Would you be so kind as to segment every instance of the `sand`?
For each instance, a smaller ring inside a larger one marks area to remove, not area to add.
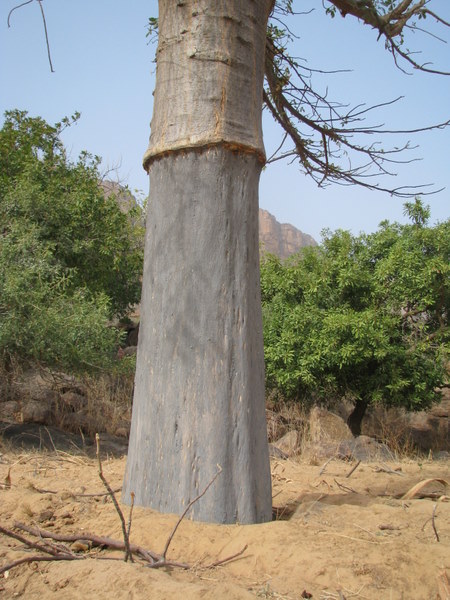
[[[140,562],[123,562],[123,553],[94,549],[80,554],[85,560],[50,562],[33,562],[21,565],[0,576],[0,598],[9,598],[77,600],[81,598],[127,600],[217,599],[240,600],[256,598],[329,600],[333,599],[442,600],[449,597],[445,578],[450,576],[450,504],[444,496],[450,493],[442,484],[431,481],[418,496],[405,500],[400,497],[416,484],[430,478],[450,479],[450,461],[406,460],[399,462],[361,464],[350,477],[345,477],[356,463],[333,460],[325,467],[291,459],[272,462],[273,504],[279,517],[271,523],[250,526],[206,524],[183,520],[170,546],[167,559],[191,564],[189,571],[176,568],[151,569]],[[96,459],[62,453],[18,452],[0,448],[0,526],[12,529],[15,521],[60,533],[90,533],[122,540],[121,525],[111,499],[107,496],[73,495],[104,493]],[[140,508],[134,508],[130,541],[160,554],[178,517]],[[0,534],[0,566],[22,557],[40,554],[35,550],[27,549],[18,541]],[[121,487],[125,463],[123,458],[105,458],[102,469],[112,488]],[[208,569],[203,566],[242,550],[248,546],[239,558],[222,566]],[[10,470],[11,486],[3,484]],[[127,521],[130,507],[122,506]]]

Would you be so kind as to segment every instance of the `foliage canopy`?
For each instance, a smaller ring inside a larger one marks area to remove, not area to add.
[[[440,397],[436,389],[445,384],[449,334],[448,321],[450,302],[450,220],[432,227],[427,225],[429,212],[418,199],[404,205],[412,223],[405,225],[383,222],[376,234],[353,236],[348,231],[326,232],[320,247],[306,248],[298,255],[284,263],[270,254],[263,259],[261,269],[267,387],[279,389],[287,398],[297,400],[314,397],[323,401],[344,396],[365,404],[378,403],[415,410],[425,408]]]
[[[6,113],[0,140],[0,352],[4,358],[13,356],[71,368],[98,366],[111,355],[118,342],[118,332],[106,324],[115,315],[122,315],[139,300],[142,263],[142,229],[138,206],[131,210],[135,215],[122,212],[114,195],[106,196],[100,184],[99,159],[85,152],[74,163],[68,159],[60,137],[62,130],[77,120],[78,115],[51,126],[41,119],[29,117],[26,112],[14,110]]]

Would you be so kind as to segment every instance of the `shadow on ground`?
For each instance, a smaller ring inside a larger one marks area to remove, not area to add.
[[[83,454],[91,457],[96,455],[96,444],[95,439],[63,431],[55,427],[29,423],[8,423],[0,421],[0,437],[11,449],[16,450],[22,449],[27,450],[33,449],[40,450],[67,452],[73,454]],[[126,454],[128,444],[126,439],[106,434],[100,434],[100,441],[101,454],[119,457]]]

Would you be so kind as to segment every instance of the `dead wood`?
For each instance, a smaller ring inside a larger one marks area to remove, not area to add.
[[[427,524],[427,523],[431,521],[432,526],[435,536],[437,542],[440,542],[440,538],[436,528],[435,522],[437,506],[437,502],[433,507],[432,516],[428,519],[427,520],[422,527],[422,532]]]
[[[7,528],[0,526],[0,533],[17,540],[26,546],[40,551],[45,555],[33,555],[18,559],[0,567],[0,574],[22,564],[42,561],[63,560],[81,560],[89,558],[104,559],[112,557],[101,557],[89,553],[77,554],[60,542],[89,542],[91,547],[113,550],[125,550],[127,556],[132,560],[133,555],[140,559],[147,567],[152,568],[174,567],[184,569],[191,569],[192,565],[180,562],[167,560],[166,556],[172,540],[180,524],[192,506],[205,494],[221,472],[221,467],[201,493],[188,504],[169,535],[165,545],[163,554],[161,555],[130,542],[129,535],[131,528],[131,520],[134,501],[132,496],[132,504],[127,528],[125,524],[125,520],[112,490],[103,474],[99,451],[99,443],[97,438],[97,451],[99,466],[99,475],[104,484],[116,507],[116,511],[122,516],[121,521],[125,535],[123,541],[87,533],[61,534],[36,527],[29,526],[19,522],[14,522],[14,528],[26,532],[39,539],[37,542]],[[247,544],[243,549],[227,557],[202,566],[207,569],[217,567],[240,557],[247,548]],[[54,540],[57,544],[45,540]]]
[[[441,497],[443,493],[431,492],[427,492],[423,490],[431,483],[438,483],[445,487],[443,488],[448,488],[449,482],[444,479],[438,478],[430,478],[424,480],[420,482],[415,485],[405,493],[402,497],[403,500],[409,500],[415,497],[426,498],[432,498]]]
[[[358,460],[358,461],[348,473],[346,476],[346,478],[349,478],[355,471],[359,466],[361,464],[361,460]]]
[[[99,435],[100,434],[96,433],[96,445],[98,464],[98,468],[99,476],[112,500],[117,513],[119,517],[121,523],[123,536],[125,545],[125,554],[124,559],[126,563],[129,558],[132,563],[133,559],[130,547],[129,537],[124,517],[116,498],[114,492],[106,479],[103,474],[102,465],[100,455],[100,440]],[[131,520],[130,522],[129,528],[131,528]],[[131,519],[131,512],[130,514],[130,521]]]
[[[167,540],[164,550],[162,555],[165,560],[171,542],[180,524],[187,513],[190,509],[199,499],[203,497],[210,487],[214,482],[222,471],[222,469],[218,464],[218,470],[214,476],[201,493],[191,501],[189,503],[184,511],[179,518]]]

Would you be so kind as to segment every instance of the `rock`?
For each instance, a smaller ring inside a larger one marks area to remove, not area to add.
[[[289,458],[289,456],[283,452],[283,451],[276,447],[273,443],[269,443],[269,454],[270,458],[281,459],[285,460]]]
[[[73,391],[67,391],[60,396],[62,407],[64,411],[77,412],[84,408],[87,404],[88,400],[85,396]]]
[[[359,436],[359,437],[341,441],[333,441],[311,442],[305,445],[302,456],[309,458],[311,464],[320,464],[321,462],[333,457],[342,460],[360,460],[363,462],[369,462],[383,460],[390,460],[394,458],[387,446],[367,436]]]
[[[291,430],[285,434],[278,440],[274,443],[272,445],[282,451],[285,455],[289,457],[299,452],[300,437],[300,433],[295,430]]]
[[[129,436],[129,432],[130,428],[129,427],[125,427],[121,426],[123,427],[119,427],[115,430],[114,435],[121,438],[126,438],[127,440]]]
[[[339,458],[360,460],[363,462],[368,462],[380,460],[393,460],[395,457],[386,445],[377,441],[374,439],[364,435],[362,435],[355,438],[341,442],[338,447],[338,454]]]
[[[43,385],[42,384],[35,387],[29,389],[30,399],[37,402],[42,402],[42,403],[51,405],[56,403],[58,396],[57,390],[52,389],[51,384]]]
[[[137,351],[137,345],[133,345],[135,346],[128,346],[123,349],[123,356],[131,356],[136,355]]]
[[[349,440],[353,439],[353,436],[349,428],[343,419],[337,415],[332,413],[325,409],[317,407],[315,407],[311,410],[309,423],[310,431],[310,437],[312,442],[325,442]]]
[[[316,246],[317,242],[310,236],[302,232],[289,224],[281,224],[267,210],[259,209],[259,237],[262,251],[274,254],[283,259],[287,258],[293,254],[297,253],[302,247],[309,246]]]
[[[4,402],[0,402],[0,420],[15,420],[20,413],[20,406],[19,402],[15,401],[8,401]]]
[[[21,414],[21,418],[22,422],[26,423],[47,424],[50,422],[52,414],[51,403],[39,402],[32,400],[27,402],[22,405]]]
[[[89,434],[93,429],[95,432],[95,425],[92,421],[87,415],[82,412],[77,412],[73,413],[67,413],[62,420],[62,424],[63,428],[73,432],[80,432]]]

